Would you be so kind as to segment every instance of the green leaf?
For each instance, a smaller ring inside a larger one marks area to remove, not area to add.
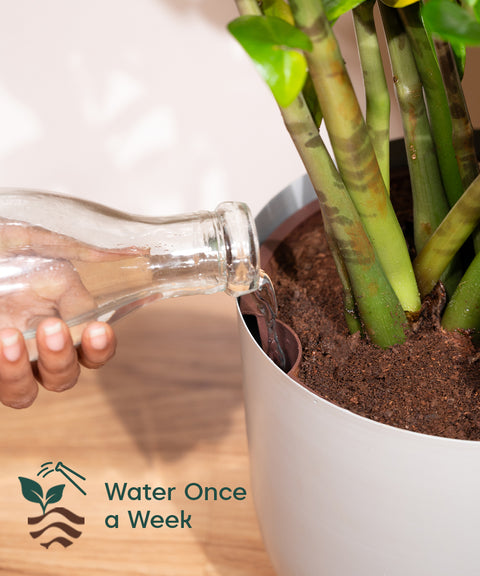
[[[383,4],[384,4],[392,8],[401,9],[399,8],[404,8],[413,4],[417,3],[419,0],[381,0]]]
[[[272,16],[241,16],[228,25],[229,31],[243,47],[255,64],[260,73],[270,88],[277,102],[284,107],[289,106],[299,94],[303,87],[307,74],[307,63],[302,51],[312,49],[311,41],[305,33],[280,18]]]
[[[41,486],[36,481],[23,477],[19,477],[20,483],[21,483],[22,493],[25,499],[29,501],[39,503],[44,509],[43,502],[43,491]]]
[[[361,4],[365,0],[324,0],[323,4],[326,15],[328,19],[331,23],[336,21],[339,17],[348,12],[357,6]]]
[[[438,36],[447,41],[459,45],[480,45],[480,24],[471,12],[454,3],[449,0],[430,0],[422,7],[422,15],[425,25],[431,33]]]
[[[61,484],[63,485],[58,485],[51,487],[48,491],[47,490],[45,507],[49,504],[55,503],[61,500],[62,497],[65,484]]]

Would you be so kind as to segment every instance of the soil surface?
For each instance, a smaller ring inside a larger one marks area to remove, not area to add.
[[[302,343],[303,355],[299,376],[303,384],[322,397],[351,411],[374,420],[413,431],[434,435],[461,439],[480,440],[480,362],[479,353],[468,334],[447,332],[440,328],[438,318],[441,296],[433,295],[425,309],[423,316],[405,344],[386,350],[379,349],[357,335],[349,335],[343,315],[341,287],[324,235],[320,215],[316,214],[293,232],[277,249],[267,270],[273,281],[279,303],[279,317],[296,331]],[[410,207],[395,201],[398,191],[392,187],[392,199],[407,231],[411,228]]]

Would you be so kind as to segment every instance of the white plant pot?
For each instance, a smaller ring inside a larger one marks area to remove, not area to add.
[[[480,442],[447,439],[410,432],[374,422],[331,404],[306,389],[275,366],[256,343],[239,313],[243,364],[247,428],[251,465],[253,495],[264,542],[278,576],[479,576],[480,568]],[[257,225],[262,240],[280,223],[314,197],[308,181],[304,179],[281,193],[258,215]]]

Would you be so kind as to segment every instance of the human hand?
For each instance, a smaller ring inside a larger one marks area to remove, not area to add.
[[[29,406],[37,396],[39,383],[49,390],[59,391],[69,389],[77,382],[81,364],[89,368],[98,368],[113,356],[116,344],[113,331],[109,325],[101,322],[83,323],[75,329],[81,344],[76,351],[71,335],[64,321],[87,314],[97,308],[97,303],[85,286],[77,271],[76,267],[85,262],[106,262],[138,256],[145,253],[137,248],[124,248],[116,250],[100,249],[50,231],[23,223],[0,219],[0,402],[17,408]],[[36,328],[35,342],[39,359],[31,363],[29,357],[33,342],[25,342],[22,333]]]
[[[98,304],[84,284],[77,270],[84,263],[107,263],[146,255],[148,251],[133,247],[114,249],[98,248],[64,235],[55,233],[40,227],[16,221],[0,218],[0,327],[15,327],[24,332],[36,327],[42,319],[55,316],[67,321],[91,313],[93,317]]]
[[[80,364],[88,368],[100,368],[115,354],[116,340],[112,329],[107,323],[95,322],[88,324],[82,335],[81,345],[78,350],[74,348],[70,333],[65,323],[57,318],[48,318],[40,323],[37,329],[36,340],[38,351],[38,360],[30,364],[26,346],[21,331],[15,328],[0,328],[0,402],[12,408],[24,408],[30,406],[37,396],[40,383],[45,389],[58,392],[70,389],[77,382],[80,372]]]

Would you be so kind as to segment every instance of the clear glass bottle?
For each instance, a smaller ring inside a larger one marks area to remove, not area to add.
[[[31,359],[36,357],[35,328],[44,317],[59,316],[69,325],[75,343],[79,342],[85,324],[95,319],[112,322],[140,306],[155,299],[223,291],[234,296],[240,296],[257,290],[260,280],[258,242],[254,221],[247,206],[243,203],[227,202],[219,205],[213,213],[205,211],[164,218],[136,217],[96,204],[58,195],[33,191],[0,190],[0,326],[17,326],[24,334]]]

